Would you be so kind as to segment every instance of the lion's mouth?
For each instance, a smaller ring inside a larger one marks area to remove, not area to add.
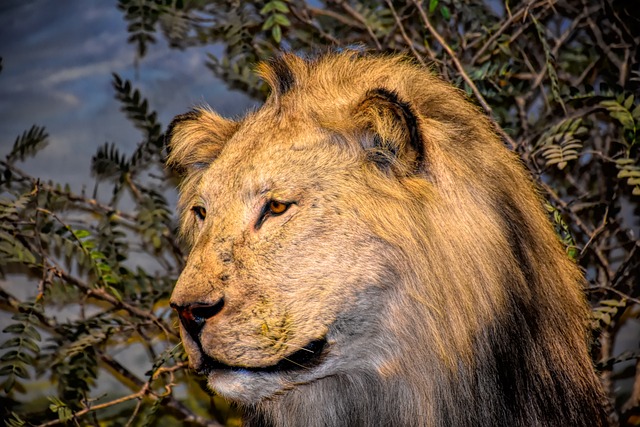
[[[202,352],[202,363],[197,369],[198,373],[206,375],[215,370],[223,370],[239,372],[272,373],[276,373],[289,372],[299,370],[307,370],[320,364],[323,357],[323,352],[328,342],[324,339],[313,341],[294,353],[284,358],[275,364],[270,366],[256,367],[236,366],[225,364],[216,360]]]

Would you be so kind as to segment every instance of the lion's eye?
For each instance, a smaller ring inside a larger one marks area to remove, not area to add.
[[[194,214],[194,215],[199,221],[203,221],[205,219],[206,215],[206,209],[202,206],[193,206],[191,209]]]
[[[288,209],[289,205],[278,201],[273,200],[269,202],[268,209],[269,213],[273,215],[279,215],[283,213]]]
[[[270,217],[275,217],[284,214],[294,202],[282,202],[275,200],[269,200],[263,207],[260,216],[257,221],[255,225],[255,229],[258,230],[266,220]]]

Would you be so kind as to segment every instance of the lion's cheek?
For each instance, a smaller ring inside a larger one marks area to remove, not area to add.
[[[280,313],[268,316],[263,315],[257,316],[253,313],[244,316],[242,311],[236,316],[220,316],[207,323],[203,329],[200,338],[201,349],[212,359],[230,366],[252,368],[261,368],[273,366],[313,341],[324,338],[327,328],[318,323],[312,327],[296,321],[288,313]],[[255,312],[255,307],[247,307],[247,311]]]
[[[245,324],[236,324],[219,322],[214,325],[207,325],[204,329],[201,338],[201,345],[204,352],[210,357],[220,362],[230,366],[241,367],[253,367],[255,368],[272,365],[278,362],[279,358],[277,354],[270,345],[268,341],[261,339],[253,328]]]

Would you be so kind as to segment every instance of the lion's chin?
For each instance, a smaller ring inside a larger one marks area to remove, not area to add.
[[[325,339],[313,341],[294,353],[285,357],[277,363],[272,365],[255,367],[235,366],[222,363],[203,353],[197,371],[207,377],[209,387],[216,393],[232,401],[245,404],[254,403],[264,398],[277,393],[287,388],[287,384],[300,375],[307,376],[313,368],[319,366],[325,357],[327,343]]]
[[[240,369],[232,370],[212,370],[207,375],[207,381],[209,389],[216,394],[232,402],[248,405],[255,404],[264,399],[277,393],[285,387],[286,382],[282,376],[278,374],[273,374],[257,373]]]

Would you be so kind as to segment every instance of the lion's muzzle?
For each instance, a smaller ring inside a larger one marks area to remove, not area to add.
[[[213,317],[221,311],[224,305],[224,299],[221,298],[213,304],[201,303],[195,303],[183,305],[179,305],[172,302],[171,307],[177,311],[181,322],[185,330],[195,342],[199,342],[199,336],[202,329],[207,320]]]
[[[251,373],[279,373],[299,371],[306,371],[321,364],[325,358],[328,345],[327,340],[323,339],[314,340],[288,356],[283,358],[274,364],[254,367],[229,365],[218,361],[205,354],[202,355],[202,364],[198,366],[197,371],[203,374],[207,374],[214,370],[223,371],[229,371]]]

